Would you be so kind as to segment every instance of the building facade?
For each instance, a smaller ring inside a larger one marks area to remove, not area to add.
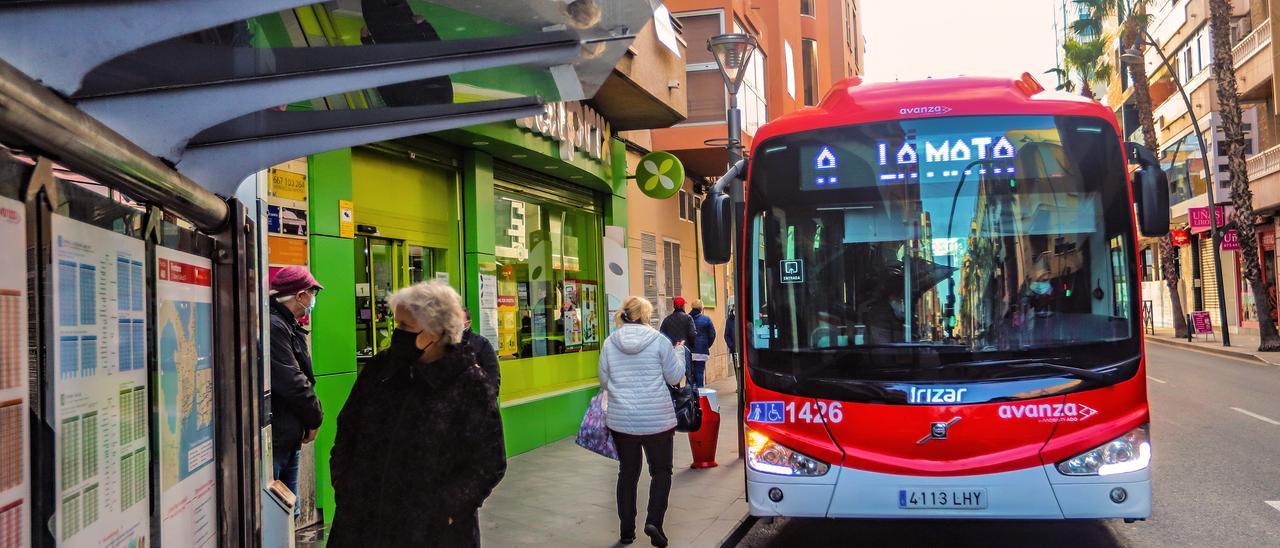
[[[674,296],[702,300],[718,332],[705,375],[708,382],[730,375],[731,370],[723,337],[725,319],[732,302],[734,276],[730,265],[711,265],[702,260],[699,244],[698,211],[706,183],[724,172],[728,159],[723,143],[727,134],[726,117],[728,98],[720,71],[706,46],[708,38],[723,33],[750,33],[760,44],[750,61],[737,100],[742,113],[744,146],[749,149],[756,130],[767,121],[800,108],[817,104],[826,90],[841,79],[862,73],[865,48],[858,0],[791,0],[761,3],[738,1],[679,0],[665,2],[682,30],[682,37],[688,48],[686,67],[688,118],[674,127],[620,133],[627,146],[627,159],[630,171],[642,155],[654,149],[673,153],[685,164],[687,178],[675,200],[659,201],[646,196],[633,186],[628,187],[629,233],[628,241],[632,291],[653,300],[659,316],[670,313]]]
[[[269,209],[267,246],[272,269],[291,264],[307,264],[326,289],[310,325],[317,393],[327,413],[315,443],[304,451],[300,488],[308,524],[334,515],[328,460],[336,430],[336,417],[364,364],[388,345],[395,322],[388,298],[402,287],[426,280],[444,280],[463,295],[473,318],[473,330],[491,340],[499,357],[501,372],[500,404],[508,454],[522,453],[576,433],[588,401],[596,394],[598,351],[612,324],[609,312],[628,295],[627,153],[617,131],[670,125],[685,119],[684,46],[672,19],[657,17],[643,28],[592,101],[549,102],[541,115],[327,152],[277,166],[264,174],[264,192]],[[512,86],[536,93],[542,76],[511,68],[474,72],[325,100],[371,106],[422,97],[455,102],[502,97]],[[314,20],[268,15],[254,21],[271,44],[360,43],[369,30],[357,17],[317,5]],[[439,28],[476,27],[476,20],[454,25],[447,14],[427,20]]]
[[[1258,250],[1268,288],[1257,292],[1241,275],[1241,256],[1231,244],[1231,189],[1212,64],[1213,49],[1207,0],[1179,0],[1157,3],[1149,30],[1169,59],[1172,71],[1163,66],[1153,48],[1146,48],[1145,57],[1162,162],[1170,178],[1173,225],[1183,243],[1179,248],[1179,291],[1185,312],[1208,311],[1217,330],[1219,301],[1225,304],[1228,328],[1234,332],[1257,330],[1256,299],[1267,298],[1274,304],[1277,275],[1275,232],[1280,210],[1280,137],[1276,129],[1277,120],[1275,78],[1277,60],[1272,53],[1273,33],[1270,16],[1279,3],[1273,0],[1233,1],[1231,43],[1244,122],[1249,179],[1257,220]],[[1157,241],[1143,240],[1139,255],[1144,275],[1144,296],[1156,326],[1171,326],[1170,293],[1164,280]],[[1126,74],[1114,79],[1107,99],[1124,123],[1129,140],[1142,142],[1135,104]],[[1215,264],[1208,224],[1209,204],[1207,189],[1212,184],[1226,243],[1219,251],[1221,264]],[[1209,150],[1201,150],[1190,119],[1195,116]],[[1176,89],[1175,80],[1185,88],[1193,108],[1189,108]],[[1223,282],[1221,293],[1215,280],[1220,270]]]

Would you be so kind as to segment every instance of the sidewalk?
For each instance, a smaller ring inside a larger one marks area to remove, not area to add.
[[[615,496],[617,462],[597,455],[577,446],[571,438],[510,458],[504,479],[485,503],[480,513],[483,544],[487,546],[589,546],[594,547],[615,546],[619,535]],[[717,460],[719,467],[697,470],[688,468],[692,461],[687,434],[676,433],[673,484],[664,527],[673,547],[716,547],[730,534],[747,512],[743,489],[743,462],[737,459],[737,436],[735,429],[736,398],[734,380],[728,377],[709,386],[718,390],[721,418]],[[649,478],[647,466],[639,481],[637,529],[644,523]],[[635,546],[649,546],[648,538],[639,532]]]
[[[1175,338],[1173,328],[1155,328],[1156,335],[1146,334],[1146,341],[1183,348],[1187,348],[1261,363],[1269,365],[1280,365],[1280,352],[1257,352],[1260,341],[1258,335],[1250,333],[1230,333],[1231,347],[1223,347],[1220,332],[1214,334],[1213,338],[1202,336],[1196,337],[1190,342],[1183,338]]]

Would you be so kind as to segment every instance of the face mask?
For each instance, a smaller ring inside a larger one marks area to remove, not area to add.
[[[1039,281],[1031,283],[1029,288],[1031,292],[1037,295],[1049,295],[1052,291],[1052,286],[1050,282]]]
[[[891,300],[890,303],[892,309],[896,317],[900,318],[903,317],[904,311],[903,303],[898,300]]]
[[[318,294],[313,293],[311,296],[311,300],[310,304],[306,307],[305,311],[306,315],[311,315],[316,305],[316,302],[318,298]]]
[[[415,360],[422,356],[422,352],[426,352],[426,348],[421,348],[417,347],[417,333],[408,331],[398,328],[392,332],[392,350],[395,350],[408,353]]]

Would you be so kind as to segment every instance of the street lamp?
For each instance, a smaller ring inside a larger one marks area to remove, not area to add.
[[[758,47],[755,37],[745,33],[732,33],[713,36],[708,39],[707,49],[712,53],[723,78],[728,93],[727,122],[728,139],[725,145],[728,155],[728,165],[732,167],[743,158],[741,113],[738,107],[736,95],[747,73],[751,56]],[[741,364],[742,337],[734,335],[736,349],[732,349],[733,363],[737,388],[738,458],[745,457],[744,421],[744,382]],[[730,182],[728,186],[735,219],[732,255],[736,257],[741,251],[738,247],[742,232],[741,221],[745,211],[745,198],[742,185]],[[746,319],[738,310],[738,326]],[[740,282],[735,284],[735,290],[740,287]],[[716,192],[723,190],[717,187]]]
[[[723,78],[729,97],[727,117],[729,165],[732,165],[742,158],[741,128],[741,116],[736,96],[747,73],[748,64],[752,55],[759,45],[753,35],[742,33],[715,35],[708,40],[707,48],[713,55]]]
[[[1214,193],[1215,182],[1209,168],[1208,161],[1209,149],[1201,132],[1192,102],[1165,54],[1144,26],[1141,30],[1143,41],[1155,51],[1174,82],[1187,109],[1194,133],[1197,138],[1202,153],[1202,165],[1206,182],[1213,258],[1218,298],[1218,304],[1223,346],[1230,346],[1230,340],[1223,289],[1220,255],[1220,237],[1217,220],[1217,205]],[[1127,65],[1141,65],[1146,61],[1136,44],[1120,56],[1120,61]],[[1188,325],[1188,329],[1192,329],[1192,325]]]

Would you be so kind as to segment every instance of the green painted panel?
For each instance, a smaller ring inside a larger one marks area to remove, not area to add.
[[[326,289],[322,292],[312,319],[312,344],[313,366],[316,374],[325,374],[355,371],[356,340],[353,321],[356,316],[354,284],[354,255],[353,240],[313,234],[311,241],[311,261],[313,274]]]
[[[493,165],[493,157],[481,151],[469,150],[463,153],[462,163],[466,252],[471,253],[493,254],[495,250],[494,180]]]
[[[544,427],[546,443],[550,443],[576,434],[580,427],[583,416],[592,397],[598,392],[598,388],[593,388],[572,392],[544,400],[545,404],[543,409]]]
[[[352,200],[352,157],[350,149],[341,149],[308,157],[310,213],[309,220],[311,233],[330,236],[339,236],[339,217],[338,200]]]
[[[325,420],[318,433],[315,443],[317,506],[324,509],[324,516],[331,522],[336,506],[331,481],[329,459],[336,433],[337,418],[348,397],[356,379],[356,373],[344,373],[332,375],[325,375],[317,377],[316,392],[325,411]]]
[[[502,409],[505,442],[507,455],[512,456],[535,449],[576,434],[589,401],[599,391],[595,386]]]
[[[546,445],[545,430],[543,423],[543,405],[541,401],[518,406],[502,409],[505,448],[508,456],[519,454]]]
[[[452,171],[388,154],[361,148],[352,150],[352,191],[356,223],[377,225],[381,237],[404,240],[439,248],[456,250],[458,241],[456,177]]]
[[[599,351],[587,351],[523,359],[507,360],[500,362],[502,380],[499,398],[505,401],[530,397],[596,380]]]

